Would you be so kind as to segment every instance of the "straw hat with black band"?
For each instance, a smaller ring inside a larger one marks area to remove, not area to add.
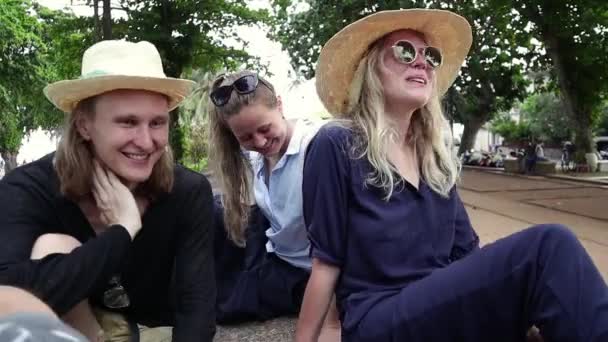
[[[322,48],[316,69],[316,88],[318,95],[328,111],[333,115],[338,117],[347,115],[353,104],[353,94],[349,94],[352,88],[353,79],[360,62],[374,42],[392,32],[407,29],[414,30],[424,34],[427,44],[439,48],[443,56],[443,61],[436,71],[437,90],[439,95],[443,95],[455,80],[471,46],[472,40],[471,27],[466,19],[450,11],[426,9],[407,9],[405,10],[393,10],[377,12],[348,25],[332,37]]]
[[[81,75],[79,79],[59,81],[48,85],[44,88],[44,94],[56,107],[65,112],[71,112],[81,100],[110,91],[121,89],[146,90],[166,95],[169,100],[169,110],[176,108],[191,92],[196,83],[188,80],[167,77],[164,73],[160,55],[155,46],[147,41],[142,41],[135,43],[122,40],[106,40],[95,44],[85,51],[82,61]]]

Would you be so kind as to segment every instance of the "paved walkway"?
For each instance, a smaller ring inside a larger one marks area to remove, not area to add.
[[[463,181],[460,187],[460,193],[474,226],[484,244],[536,224],[545,223],[559,223],[569,226],[579,238],[592,257],[605,279],[608,279],[608,187],[600,185],[539,177],[518,177],[471,170],[464,170]]]
[[[468,169],[463,172],[462,182],[459,187],[460,194],[473,224],[484,245],[535,224],[548,223],[559,223],[569,226],[579,238],[598,267],[604,278],[608,280],[608,186],[564,179],[518,176]],[[248,324],[236,327],[220,328],[216,341],[251,341],[280,342],[292,340],[296,320],[292,318],[282,318],[263,323]]]

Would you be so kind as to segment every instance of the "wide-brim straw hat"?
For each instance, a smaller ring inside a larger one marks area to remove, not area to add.
[[[169,110],[175,109],[191,92],[196,83],[189,80],[168,77],[164,74],[160,54],[154,45],[146,41],[142,41],[135,43],[122,40],[106,40],[95,44],[85,51],[82,61],[81,75],[79,79],[59,81],[48,85],[44,88],[44,94],[56,107],[65,112],[72,112],[79,101],[117,89],[146,90],[166,95],[169,100]]]
[[[355,73],[361,60],[374,42],[392,32],[407,29],[418,31],[424,34],[426,43],[441,50],[443,57],[442,65],[436,69],[437,92],[440,96],[444,94],[455,80],[472,44],[472,34],[470,25],[466,19],[450,11],[426,9],[408,9],[404,10],[392,10],[377,12],[361,19],[347,26],[333,36],[322,48],[316,69],[316,87],[318,95],[328,111],[335,116],[347,115],[351,105],[349,98],[349,94]]]

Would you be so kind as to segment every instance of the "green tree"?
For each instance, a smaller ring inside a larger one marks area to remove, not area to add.
[[[0,9],[0,153],[5,161],[5,168],[7,172],[16,166],[17,154],[24,137],[37,128],[53,129],[59,126],[64,116],[50,104],[42,94],[43,87],[50,82],[60,79],[73,77],[78,71],[84,37],[88,36],[86,20],[75,17],[72,13],[49,10],[29,0],[11,0],[3,2]]]
[[[608,92],[608,3],[604,0],[582,0],[574,2],[567,0],[487,0],[495,9],[493,16],[510,16],[512,29],[519,34],[533,34],[542,42],[551,61],[560,96],[562,97],[565,108],[572,120],[575,132],[575,143],[579,152],[577,156],[578,161],[584,159],[582,153],[593,151],[592,138],[592,128],[599,112],[598,108]]]
[[[492,119],[498,112],[510,109],[515,101],[522,99],[525,95],[528,81],[524,76],[525,66],[517,61],[524,58],[526,54],[534,54],[536,49],[530,42],[530,36],[521,35],[517,36],[512,35],[508,27],[509,19],[501,16],[486,15],[494,10],[484,2],[452,1],[438,7],[449,9],[466,17],[471,24],[473,33],[473,44],[464,66],[452,89],[452,95],[445,97],[446,108],[452,108],[446,111],[447,117],[465,125],[458,153],[460,154],[473,147],[479,130],[484,124]]]
[[[520,114],[523,120],[529,124],[533,137],[559,144],[564,141],[570,140],[573,133],[572,128],[574,124],[566,112],[563,104],[560,98],[554,93],[540,93],[532,95],[526,99],[522,105]]]
[[[46,67],[43,56],[47,47],[41,37],[42,27],[35,16],[28,14],[33,8],[30,0],[6,0],[0,7],[0,154],[4,160],[6,173],[16,166],[17,154],[21,145],[21,141],[29,129],[33,128],[36,120],[35,111],[41,102],[34,100],[45,83]]]
[[[207,130],[208,116],[207,110],[209,101],[209,94],[212,83],[215,78],[215,73],[207,72],[200,69],[193,70],[189,78],[197,82],[197,88],[189,98],[185,100],[179,120],[180,126],[189,128],[185,132],[184,155],[181,161],[184,165],[199,172],[204,170],[207,166],[208,148],[208,134]]]
[[[594,132],[596,136],[608,136],[608,101],[605,101],[601,107],[600,107],[598,116],[599,116]]]
[[[512,118],[508,112],[501,112],[492,119],[490,129],[494,133],[498,134],[504,138],[506,144],[513,145],[523,146],[523,142],[529,140],[534,136],[530,124],[524,120],[517,122]]]

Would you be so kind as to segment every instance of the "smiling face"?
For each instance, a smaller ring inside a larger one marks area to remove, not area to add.
[[[431,98],[435,81],[435,73],[433,69],[426,61],[422,50],[427,46],[424,37],[421,33],[410,30],[400,30],[390,34],[385,38],[383,46],[383,53],[381,61],[378,66],[378,74],[383,86],[385,101],[385,106],[387,111],[397,113],[404,109],[413,110],[423,107]],[[396,58],[393,52],[393,46],[397,41],[406,40],[412,43],[418,52],[415,60],[411,64],[406,64]]]
[[[168,141],[169,112],[167,98],[163,95],[147,91],[133,90],[116,90],[98,96],[95,100],[93,113],[82,115],[77,123],[79,132],[83,139],[90,142],[96,158],[130,186],[133,186],[148,180],[154,167],[165,151]]]
[[[259,153],[266,157],[274,156],[285,150],[288,143],[288,130],[287,121],[282,117],[280,100],[274,109],[259,101],[247,106],[243,106],[241,110],[236,114],[231,116],[227,119],[227,124],[241,146],[247,150],[254,151]]]

